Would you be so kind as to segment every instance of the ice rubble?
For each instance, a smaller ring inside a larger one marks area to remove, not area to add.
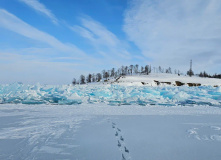
[[[3,104],[9,103],[18,104],[51,104],[68,105],[94,103],[105,103],[111,105],[128,105],[132,104],[145,105],[163,105],[167,106],[182,105],[208,105],[221,106],[221,87],[216,88],[211,86],[191,87],[184,86],[180,87],[168,86],[160,86],[156,87],[144,86],[131,86],[109,85],[97,85],[93,86],[81,85],[77,86],[63,85],[58,86],[52,85],[42,85],[38,84],[34,85],[27,85],[16,83],[8,85],[0,85],[0,103]]]

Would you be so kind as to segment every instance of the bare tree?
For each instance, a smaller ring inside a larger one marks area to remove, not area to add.
[[[121,69],[119,67],[117,71],[118,76],[122,75],[121,74]]]
[[[102,78],[102,77],[101,73],[97,73],[96,77],[96,81],[99,82]]]
[[[142,65],[141,67],[141,73],[145,72],[144,71],[144,67]]]
[[[112,68],[111,71],[111,77],[114,77],[115,72],[115,68]]]
[[[107,72],[105,72],[104,78],[106,78],[106,81],[109,76],[109,73]]]
[[[160,65],[158,69],[160,73],[163,73],[161,66]]]
[[[95,82],[96,81],[96,77],[94,73],[92,75],[92,82]]]
[[[139,66],[137,63],[134,67],[134,71],[137,75],[138,72]]]
[[[105,75],[106,71],[104,70],[102,70],[102,75],[104,79]]]
[[[125,75],[128,75],[128,66],[125,66]]]
[[[149,73],[153,72],[152,71],[151,64],[149,67]]]
[[[80,77],[80,84],[85,84],[85,77],[86,76],[82,75]]]
[[[126,70],[124,66],[122,66],[121,69],[121,75],[126,75]]]
[[[87,79],[87,83],[91,83],[92,75],[90,74],[88,74],[86,81]]]
[[[151,74],[151,69],[149,65],[146,65],[144,69],[144,73],[148,75],[150,72]]]
[[[76,85],[76,79],[74,77],[72,83],[74,85]]]
[[[132,75],[133,71],[133,65],[130,65],[129,67],[131,75]]]
[[[194,72],[190,69],[191,70],[187,71],[187,75],[191,76],[190,77],[194,75]]]
[[[172,74],[172,71],[170,67],[168,69],[167,68],[165,72],[168,73]]]

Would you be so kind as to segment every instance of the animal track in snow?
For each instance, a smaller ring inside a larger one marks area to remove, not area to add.
[[[118,127],[117,127],[116,123],[112,122],[111,124],[112,126],[113,131],[114,129],[116,140],[117,138],[117,146],[119,149],[121,153],[121,156],[122,160],[131,160],[131,157],[129,153],[129,149],[127,147],[125,143],[125,140],[122,134],[122,130]]]
[[[118,147],[121,147],[121,144],[118,140]]]
[[[124,146],[125,152],[129,153],[129,150],[125,147]]]
[[[122,154],[122,160],[126,160],[124,154]]]

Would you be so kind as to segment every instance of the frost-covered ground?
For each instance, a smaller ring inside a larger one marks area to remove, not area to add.
[[[161,86],[149,86],[129,85],[129,82],[123,82],[119,85],[113,84],[97,84],[71,86],[69,85],[56,86],[50,85],[27,85],[16,83],[9,85],[0,85],[0,159],[7,160],[28,160],[32,159],[43,160],[65,159],[88,160],[150,160],[216,160],[221,158],[221,87],[213,87],[215,84],[196,87],[190,87],[184,86],[180,87],[163,85]]]
[[[141,106],[135,105],[111,106],[103,104],[57,105],[43,105],[1,104],[0,109],[0,159],[28,160],[32,159],[51,160],[57,159],[102,160],[130,160],[128,159],[141,160],[147,159],[156,160],[194,160],[198,159],[203,160],[215,160],[220,159],[221,155],[220,149],[221,147],[221,108],[212,106],[168,106]]]

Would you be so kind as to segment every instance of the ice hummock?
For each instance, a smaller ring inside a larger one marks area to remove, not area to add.
[[[180,87],[168,86],[133,86],[111,85],[78,85],[74,86],[68,85],[42,85],[38,84],[34,85],[27,85],[19,83],[13,83],[15,84],[0,85],[0,103],[3,104],[11,103],[14,104],[51,104],[66,105],[70,105],[94,103],[105,103],[111,105],[129,105],[133,104],[144,105],[163,105],[167,106],[182,105],[200,105],[221,106],[221,87],[216,88],[211,86],[190,87],[184,86]]]

